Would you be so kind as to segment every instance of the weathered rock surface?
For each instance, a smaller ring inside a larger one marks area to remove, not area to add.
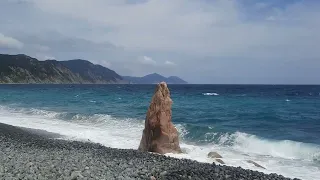
[[[207,156],[210,158],[222,158],[222,156],[216,152],[209,152]]]
[[[171,120],[172,116],[172,111],[171,109],[172,105],[172,101],[170,97],[170,92],[165,82],[160,82],[157,86],[148,110],[145,121],[145,126],[139,148],[137,148],[141,151],[155,152],[160,154],[171,153],[181,153],[178,136],[178,131],[174,126]]]

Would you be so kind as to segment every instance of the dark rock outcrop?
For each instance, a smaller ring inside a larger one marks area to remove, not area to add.
[[[145,126],[139,148],[140,151],[156,152],[161,154],[170,153],[181,153],[178,136],[178,132],[171,121],[172,116],[172,112],[171,108],[172,104],[172,101],[170,97],[170,92],[165,82],[160,82],[157,86],[151,102],[146,116],[145,122]]]

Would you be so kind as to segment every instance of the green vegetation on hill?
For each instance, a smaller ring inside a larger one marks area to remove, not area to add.
[[[95,65],[88,61],[82,60],[59,61],[53,60],[40,61],[36,59],[23,54],[13,55],[0,54],[0,83],[44,83],[49,84],[53,83],[58,84],[98,84],[121,83],[125,83],[122,77],[115,72],[109,69],[99,65]]]

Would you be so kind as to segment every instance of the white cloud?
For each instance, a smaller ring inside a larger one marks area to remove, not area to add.
[[[170,61],[166,60],[168,61],[165,61],[165,65],[171,66],[175,66],[176,64],[174,62]]]
[[[0,33],[0,48],[6,48],[21,49],[23,47],[23,43],[18,40],[8,36],[3,35],[5,34]]]
[[[144,57],[139,58],[139,62],[143,64],[152,65],[156,65],[157,64],[156,61],[155,61],[150,57],[146,56],[142,56]]]

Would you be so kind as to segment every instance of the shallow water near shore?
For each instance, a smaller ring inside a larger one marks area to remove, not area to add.
[[[168,155],[180,158],[188,158],[203,162],[214,162],[206,156],[211,151],[215,151],[222,155],[226,165],[235,166],[257,170],[267,173],[278,173],[288,177],[306,179],[317,179],[320,175],[320,86],[267,86],[223,85],[169,85],[173,102],[173,121],[180,133],[181,147],[185,153],[180,155]],[[67,139],[97,142],[110,147],[120,148],[137,149],[142,133],[145,115],[154,90],[155,85],[0,85],[0,122],[17,126],[39,129],[64,135]],[[252,160],[265,167],[265,170],[258,168],[246,161]]]

